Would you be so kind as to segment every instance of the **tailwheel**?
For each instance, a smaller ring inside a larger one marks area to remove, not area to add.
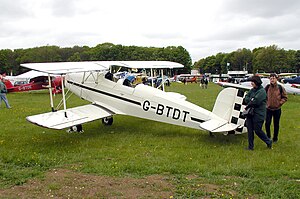
[[[71,128],[66,131],[69,133],[78,132],[79,133],[83,133],[84,132],[81,124],[78,125],[70,127]]]
[[[103,124],[108,126],[112,125],[113,121],[113,117],[104,117],[106,118],[102,118],[102,122]]]

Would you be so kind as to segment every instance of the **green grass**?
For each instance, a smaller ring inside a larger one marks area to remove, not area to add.
[[[48,170],[54,168],[65,168],[96,175],[141,177],[153,174],[165,175],[169,177],[170,182],[176,186],[175,198],[211,197],[216,198],[300,198],[300,158],[299,154],[300,148],[299,142],[300,138],[300,96],[289,95],[288,101],[283,108],[279,143],[274,145],[274,150],[268,150],[263,142],[255,136],[255,150],[251,152],[243,150],[247,145],[247,134],[225,136],[219,133],[214,137],[210,137],[207,132],[126,116],[115,116],[113,125],[109,127],[103,126],[99,120],[84,125],[85,134],[67,134],[64,130],[60,131],[41,128],[26,122],[26,116],[49,111],[49,97],[46,91],[25,93],[8,93],[8,100],[13,107],[10,111],[2,106],[0,113],[1,126],[0,131],[0,188],[23,184],[29,179],[41,176]],[[166,90],[178,92],[187,96],[187,100],[197,104],[211,111],[215,100],[221,88],[211,83],[208,89],[202,89],[196,84],[183,85],[174,83]],[[68,105],[74,106],[87,103],[73,95]]]

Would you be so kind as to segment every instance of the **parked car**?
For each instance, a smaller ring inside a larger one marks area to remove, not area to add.
[[[162,79],[162,77],[158,76],[157,77],[153,77],[153,85],[154,83],[155,87],[159,87],[157,86],[161,85]],[[166,86],[170,86],[171,82],[168,76],[164,76],[164,82]],[[151,77],[147,79],[147,84],[150,85],[152,84],[152,79]]]

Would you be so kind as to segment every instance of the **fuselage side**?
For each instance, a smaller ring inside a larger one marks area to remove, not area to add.
[[[88,75],[83,73],[78,73],[68,74],[65,79],[67,88],[80,97],[93,103],[95,103],[107,109],[116,114],[123,114],[152,120],[198,129],[200,129],[200,123],[216,118],[219,120],[224,120],[213,113],[194,104],[179,98],[177,98],[167,92],[162,91],[142,84],[137,85],[135,88],[122,85],[122,81],[115,82],[105,78],[103,74],[99,74],[95,72]]]

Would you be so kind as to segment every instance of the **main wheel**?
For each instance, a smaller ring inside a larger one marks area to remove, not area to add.
[[[104,117],[106,118],[102,118],[102,123],[105,125],[110,125],[108,126],[112,125],[113,121],[113,117]]]
[[[77,130],[75,130],[79,133],[83,133],[83,128],[81,124],[77,125],[76,126]]]

